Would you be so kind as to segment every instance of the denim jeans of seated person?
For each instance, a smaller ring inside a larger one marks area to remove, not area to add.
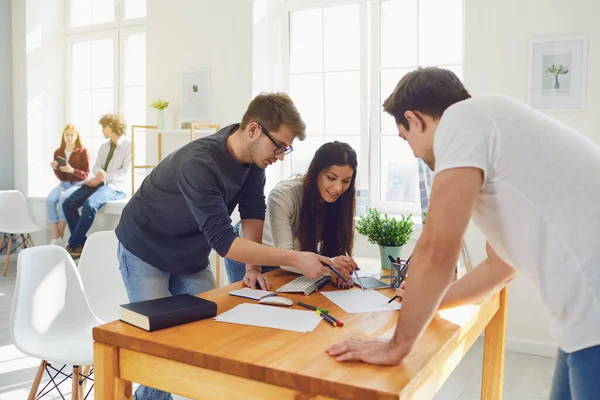
[[[235,260],[224,258],[224,263],[226,272],[230,283],[242,281],[245,275],[246,271],[245,267],[245,263],[239,262]],[[262,273],[266,273],[280,267],[266,266],[262,266]],[[233,227],[234,232],[239,238],[239,233],[241,222],[237,222]]]
[[[119,242],[118,249],[119,268],[130,300],[132,302],[147,300],[181,294],[197,294],[216,288],[214,275],[209,268],[194,274],[184,275],[176,275],[162,271],[145,262],[130,252]],[[135,393],[135,400],[172,400],[172,394],[144,386],[139,386]]]
[[[556,364],[553,379],[550,400],[591,400],[600,398],[600,345],[570,353],[566,353],[559,349],[556,359]]]

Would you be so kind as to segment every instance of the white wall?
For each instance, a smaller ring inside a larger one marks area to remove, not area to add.
[[[536,37],[584,34],[589,36],[588,72],[585,109],[565,112],[553,112],[549,115],[581,131],[595,142],[600,144],[600,36],[600,3],[596,0],[577,0],[566,2],[547,0],[505,0],[501,2],[489,0],[465,0],[465,83],[471,94],[498,93],[507,95],[523,101],[527,100],[528,87],[529,41]],[[520,276],[510,285],[509,298],[507,341],[508,348],[553,355],[554,341],[548,333],[550,317],[540,301],[536,290],[526,278]],[[484,240],[480,233],[472,232],[469,237],[474,244],[473,257],[479,260],[484,258]]]
[[[12,94],[12,45],[11,22],[11,3],[7,0],[2,0],[0,3],[0,190],[12,189],[14,185],[13,150],[13,128],[12,105],[13,101]]]
[[[64,73],[65,9],[64,1],[27,0],[27,2],[12,0],[13,47],[13,108],[14,130],[14,153],[15,187],[27,195],[44,196],[55,183],[49,164],[52,159],[53,152],[58,146],[64,122]]]
[[[148,0],[147,11],[147,104],[159,98],[169,100],[169,106],[165,111],[166,128],[181,128],[181,83],[182,73],[198,67],[209,67],[211,76],[210,105],[210,122],[223,126],[240,121],[251,99],[252,91],[252,1],[244,0],[193,1]],[[165,138],[165,155],[187,139],[183,136],[179,141],[174,138]],[[149,124],[156,124],[156,110],[149,109],[147,120]],[[149,161],[154,160],[154,140],[148,143]]]

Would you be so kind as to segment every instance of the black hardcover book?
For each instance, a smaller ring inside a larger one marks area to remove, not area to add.
[[[187,294],[179,295],[121,305],[121,320],[125,322],[150,332],[195,321],[216,316],[217,310],[217,305],[213,302]]]

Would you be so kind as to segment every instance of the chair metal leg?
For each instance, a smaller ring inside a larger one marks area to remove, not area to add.
[[[44,373],[47,362],[46,360],[42,360],[39,367],[32,385],[28,398],[28,400],[35,400],[36,395],[42,378]]]
[[[8,242],[6,258],[3,275],[6,276],[9,262],[10,258],[10,254],[13,236],[13,234],[9,234],[9,242]]]
[[[79,366],[73,366],[72,385],[72,392],[71,397],[72,395],[72,400],[78,400],[79,398],[79,386],[80,388],[79,381]]]
[[[30,247],[36,246],[35,245],[30,234],[28,233],[27,235],[29,243],[30,243],[30,244],[29,248]]]

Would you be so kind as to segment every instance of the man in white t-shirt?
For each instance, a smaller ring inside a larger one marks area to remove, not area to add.
[[[472,98],[457,77],[450,71],[437,68],[417,69],[404,76],[384,105],[384,110],[395,118],[400,137],[408,142],[416,157],[420,158],[435,171],[427,222],[411,259],[410,278],[403,296],[403,305],[394,337],[388,341],[370,341],[350,340],[331,347],[327,351],[341,361],[359,360],[375,364],[397,364],[407,355],[438,309],[480,301],[507,284],[518,270],[528,276],[538,288],[544,303],[553,317],[552,332],[559,346],[551,399],[590,399],[600,393],[600,280],[600,179],[596,176],[600,170],[600,147],[575,130],[511,98],[494,95]],[[461,279],[451,284],[464,233],[471,217],[486,237],[488,258]]]

